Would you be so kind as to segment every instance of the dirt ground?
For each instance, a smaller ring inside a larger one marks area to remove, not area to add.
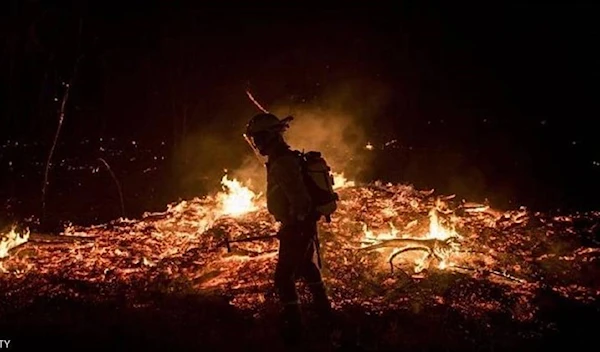
[[[81,296],[77,299],[44,296],[36,298],[26,304],[19,303],[18,297],[3,297],[0,325],[1,339],[11,339],[11,350],[24,351],[52,348],[64,350],[227,351],[286,350],[279,332],[276,305],[267,303],[256,312],[242,311],[229,304],[226,297],[140,292],[146,303],[134,306],[128,303],[126,298],[112,298],[99,303]],[[519,323],[505,315],[488,316],[480,319],[469,319],[447,306],[424,307],[420,309],[388,311],[378,314],[368,314],[360,308],[347,307],[337,312],[338,322],[335,346],[328,343],[317,330],[310,309],[305,309],[306,344],[301,350],[322,351],[333,350],[348,351],[540,351],[554,348],[558,345],[572,349],[595,345],[596,339],[595,329],[600,313],[599,304],[581,304],[564,300],[555,295],[550,294],[540,299],[540,315],[536,322]]]

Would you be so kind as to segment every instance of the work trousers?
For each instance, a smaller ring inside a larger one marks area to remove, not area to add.
[[[308,286],[313,297],[313,301],[318,309],[328,310],[329,306],[329,302],[322,279],[321,272],[321,262],[318,239],[317,228],[317,222],[313,220],[308,220],[288,225],[284,225],[279,232],[279,255],[275,273],[275,285],[278,292],[281,303],[285,305],[298,305],[298,296],[295,284],[298,279],[304,279]]]

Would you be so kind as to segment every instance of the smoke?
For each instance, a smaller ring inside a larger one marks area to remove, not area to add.
[[[296,108],[295,119],[286,133],[285,138],[289,145],[298,150],[309,151],[313,150],[322,152],[334,172],[340,172],[356,177],[363,167],[368,167],[366,159],[369,153],[364,153],[364,147],[368,141],[365,131],[357,122],[355,117],[346,112],[335,109],[309,106]]]
[[[293,149],[308,151],[320,151],[332,168],[333,172],[342,173],[350,179],[360,179],[361,173],[370,167],[372,153],[365,148],[370,136],[372,137],[374,122],[379,119],[389,97],[388,89],[378,82],[365,79],[344,80],[323,90],[318,95],[293,101],[287,97],[275,102],[257,101],[277,117],[283,118],[291,114],[294,118],[284,136],[286,141]],[[189,140],[186,147],[193,149],[193,166],[187,176],[187,181],[203,182],[214,190],[226,169],[229,176],[236,178],[255,191],[264,191],[266,184],[266,171],[264,165],[253,153],[242,137],[246,123],[258,110],[243,92],[236,96],[238,108],[228,107],[227,118],[218,119],[210,126],[206,126]],[[228,121],[227,128],[220,128],[224,121]]]
[[[253,155],[245,156],[240,165],[230,172],[231,176],[237,179],[247,187],[256,192],[264,192],[266,188],[266,170],[262,160],[257,159],[248,146],[248,153]]]
[[[273,106],[272,111],[279,116],[284,116],[290,112],[295,118],[286,134],[286,141],[294,148],[300,150],[316,150],[322,152],[334,172],[341,172],[352,178],[360,177],[361,173],[370,167],[372,153],[365,149],[367,142],[374,137],[374,122],[382,117],[382,113],[389,98],[389,91],[379,82],[363,78],[354,80],[348,80],[328,87],[314,103],[293,105],[277,104]]]

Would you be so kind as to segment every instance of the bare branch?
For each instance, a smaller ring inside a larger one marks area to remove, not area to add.
[[[124,200],[120,184],[117,179],[115,175],[107,162],[102,158],[98,158],[99,161],[104,164],[105,168],[106,167],[115,183],[116,184],[120,199],[121,211],[122,217],[125,218],[125,213]]]
[[[65,111],[66,105],[68,101],[70,90],[72,86],[76,76],[77,70],[81,57],[79,57],[76,62],[74,66],[73,73],[71,77],[70,81],[66,86],[65,92],[62,99],[60,108],[59,113],[59,119],[57,129],[54,138],[47,160],[45,167],[44,178],[42,189],[42,222],[45,218],[46,214],[46,197],[48,185],[49,184],[48,179],[49,173],[51,166],[51,162],[56,146],[63,123],[65,115]]]

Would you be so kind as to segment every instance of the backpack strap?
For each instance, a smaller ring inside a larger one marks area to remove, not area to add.
[[[305,153],[302,152],[297,150],[292,150],[291,152],[299,159],[302,170],[305,171],[306,165],[305,160],[306,162]]]

